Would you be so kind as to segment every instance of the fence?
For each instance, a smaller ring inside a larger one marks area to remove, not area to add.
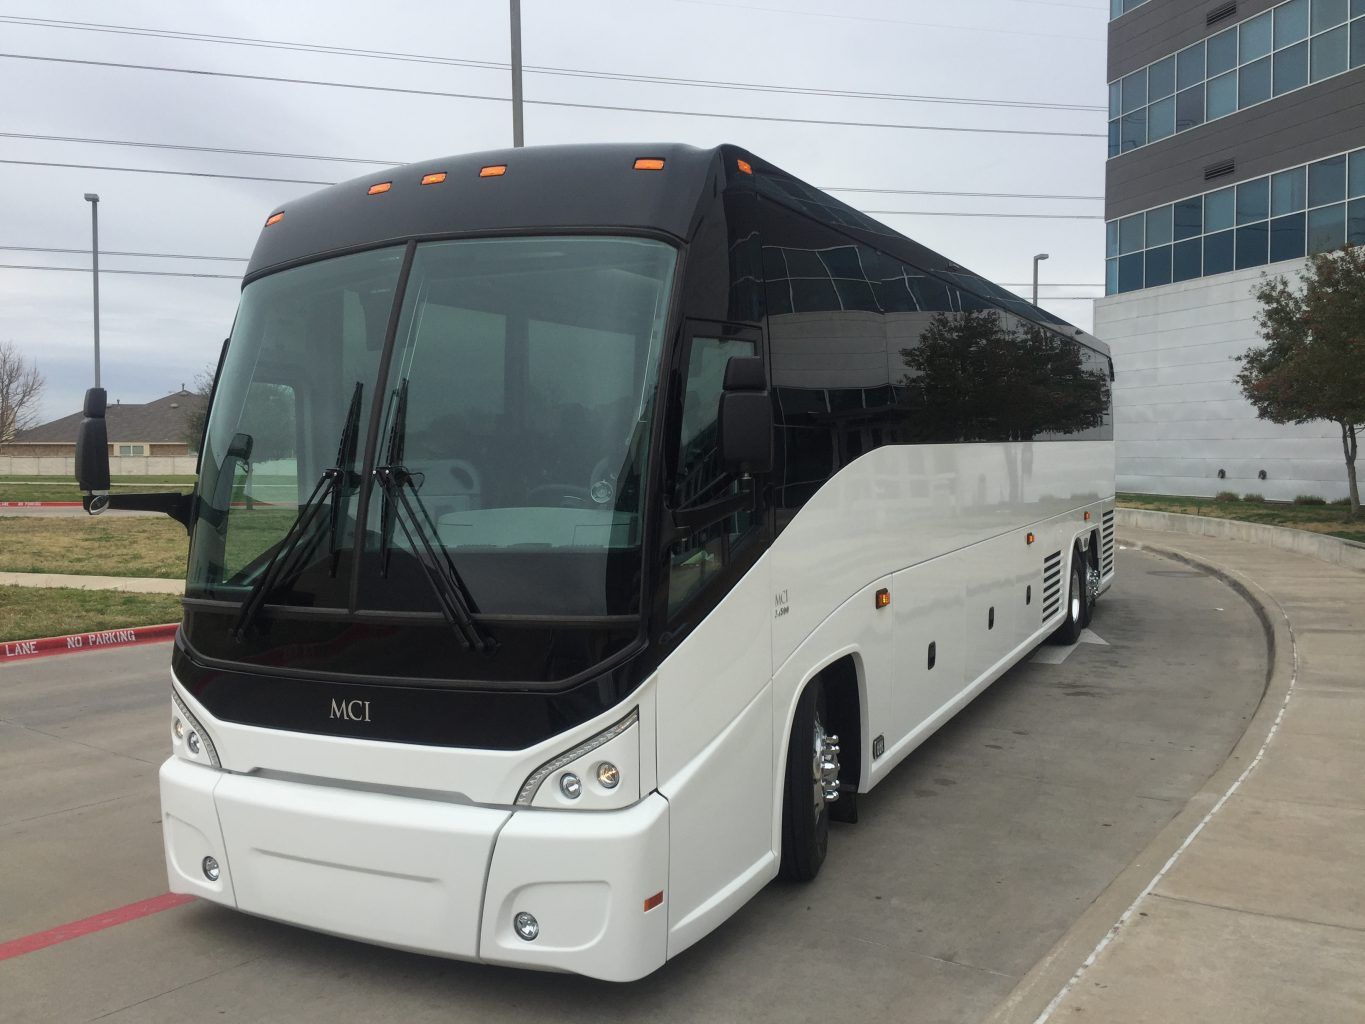
[[[179,475],[192,476],[196,473],[196,456],[122,457],[110,457],[110,471],[112,476]],[[75,473],[75,457],[59,457],[0,456],[0,476],[33,477],[63,477],[73,480]]]

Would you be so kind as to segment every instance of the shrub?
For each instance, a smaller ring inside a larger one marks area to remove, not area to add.
[[[1235,502],[1239,500],[1239,496],[1235,492],[1225,491],[1219,491],[1213,499],[1217,502]]]
[[[1350,496],[1346,496],[1333,500],[1330,504],[1334,506],[1350,506]]]
[[[1261,494],[1253,493],[1243,494],[1242,501],[1248,503],[1264,503],[1264,498]]]
[[[1326,501],[1322,497],[1314,495],[1298,495],[1293,500],[1294,505],[1325,505]]]

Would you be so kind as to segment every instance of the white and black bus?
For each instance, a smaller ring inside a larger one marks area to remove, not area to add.
[[[1113,575],[1111,362],[1102,343],[741,149],[586,144],[471,154],[407,166],[326,189],[273,212],[259,238],[216,377],[193,496],[108,496],[101,392],[89,395],[79,466],[88,507],[161,507],[192,533],[183,621],[172,657],[172,747],[160,776],[170,888],[310,929],[451,957],[626,980],[643,977],[715,928],[776,875],[808,880],[822,867],[830,819],[856,820],[856,800],[974,696],[1049,635],[1073,642]]]

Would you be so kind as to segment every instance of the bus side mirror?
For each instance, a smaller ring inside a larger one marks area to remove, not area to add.
[[[107,394],[104,388],[89,388],[86,393],[83,408],[83,418],[78,431],[75,452],[75,469],[79,488],[84,494],[107,493],[110,489],[110,470],[105,412],[107,401]]]
[[[774,461],[772,407],[762,358],[736,356],[727,361],[722,394],[720,400],[718,445],[723,463],[730,469],[749,474],[770,472]]]

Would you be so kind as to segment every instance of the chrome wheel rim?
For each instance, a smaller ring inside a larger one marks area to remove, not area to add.
[[[814,734],[812,768],[814,810],[817,823],[825,811],[827,804],[839,798],[839,739],[837,735],[827,734],[818,712],[814,724]]]

